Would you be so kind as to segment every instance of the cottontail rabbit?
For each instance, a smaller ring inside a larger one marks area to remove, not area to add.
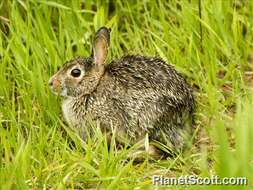
[[[69,125],[76,129],[85,140],[85,133],[86,121],[88,117],[99,123],[99,127],[104,131],[111,131],[114,126],[117,141],[122,141],[128,139],[130,143],[134,143],[144,138],[148,134],[149,140],[154,140],[173,147],[180,147],[184,142],[184,137],[192,126],[191,125],[194,107],[194,99],[191,89],[182,76],[170,65],[164,62],[161,58],[136,55],[128,55],[113,61],[109,64],[105,64],[110,40],[110,32],[106,27],[102,27],[96,33],[93,44],[92,55],[87,58],[77,58],[67,62],[55,75],[51,77],[49,84],[53,92],[64,97],[62,108],[64,117]]]

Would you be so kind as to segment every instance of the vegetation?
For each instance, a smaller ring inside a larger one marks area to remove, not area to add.
[[[5,189],[145,189],[253,189],[253,147],[251,142],[253,135],[253,6],[252,0],[174,0],[118,1],[46,0],[2,0],[0,4],[0,156],[0,188]],[[176,69],[185,75],[194,88],[197,103],[196,118],[196,130],[188,148],[177,156],[163,160],[153,160],[147,156],[142,163],[134,163],[128,156],[134,148],[118,150],[113,143],[109,151],[104,137],[99,131],[94,139],[85,144],[64,124],[60,108],[60,99],[53,95],[47,85],[48,79],[65,61],[77,56],[89,56],[91,51],[91,41],[95,30],[104,25],[112,28],[109,61],[126,53],[159,56],[174,65]],[[170,186],[164,187],[152,185],[152,175],[179,176],[192,174],[204,177],[215,175],[226,177],[244,176],[248,178],[248,186]]]

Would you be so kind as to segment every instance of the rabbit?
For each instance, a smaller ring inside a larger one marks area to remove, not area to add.
[[[85,142],[87,135],[87,120],[96,121],[101,129],[104,133],[110,133],[114,128],[117,141],[130,143],[131,145],[144,139],[148,136],[149,141],[156,141],[165,145],[176,149],[183,146],[193,127],[193,116],[195,104],[193,94],[193,90],[183,77],[169,64],[158,57],[151,57],[139,55],[126,55],[105,65],[110,41],[110,30],[105,27],[101,27],[96,33],[94,38],[91,56],[86,58],[78,57],[65,63],[63,67],[50,78],[49,83],[50,88],[54,93],[63,97],[62,107],[63,115],[68,124],[77,131]],[[151,147],[151,152],[154,152]]]

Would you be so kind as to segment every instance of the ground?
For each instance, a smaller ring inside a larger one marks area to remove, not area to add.
[[[148,1],[104,1],[60,0],[56,1],[36,0],[25,1],[21,0],[2,0],[0,4],[0,156],[0,188],[6,189],[169,189],[253,189],[253,150],[251,142],[253,138],[253,16],[253,0],[222,0]],[[195,116],[196,130],[186,149],[178,155],[164,160],[153,160],[145,156],[143,162],[135,163],[127,156],[136,148],[118,150],[112,147],[109,152],[104,136],[98,131],[94,139],[88,141],[86,146],[64,123],[60,108],[60,99],[53,95],[47,85],[48,79],[64,62],[77,56],[89,56],[91,51],[91,40],[96,30],[104,25],[112,29],[108,62],[126,54],[138,54],[152,56],[159,56],[172,65],[187,78],[188,82],[193,86],[197,105]],[[217,175],[221,178],[242,176],[248,178],[248,185],[226,186],[217,185],[203,186],[153,186],[152,175],[162,175],[168,177],[191,175],[206,177]]]

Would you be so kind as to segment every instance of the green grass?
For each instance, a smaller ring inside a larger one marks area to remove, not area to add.
[[[205,0],[201,0],[201,19],[199,15],[199,1],[152,1],[98,1],[64,0],[60,1],[32,0],[2,0],[0,6],[0,188],[5,190],[10,189],[119,189],[162,189],[162,187],[152,185],[152,175],[177,176],[195,174],[201,177],[215,175],[222,177],[243,176],[248,178],[248,186],[170,186],[163,189],[253,189],[253,147],[251,142],[253,138],[253,29],[253,1]],[[91,40],[96,30],[104,25],[112,28],[109,61],[127,53],[159,56],[175,66],[195,88],[195,95],[197,103],[196,118],[196,130],[190,147],[177,157],[159,161],[153,161],[148,158],[142,163],[136,164],[126,159],[132,150],[111,148],[109,152],[103,135],[98,131],[95,138],[84,145],[76,135],[64,124],[60,108],[60,100],[51,93],[47,85],[48,78],[66,61],[76,56],[89,56],[91,51]]]

